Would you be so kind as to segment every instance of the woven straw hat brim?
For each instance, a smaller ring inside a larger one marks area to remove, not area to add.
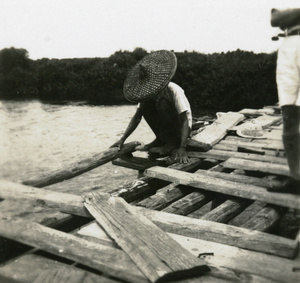
[[[177,65],[177,61],[176,57],[174,53],[166,50],[161,50],[152,53],[146,56],[137,63],[129,72],[124,83],[123,91],[124,95],[129,101],[134,102],[140,102],[145,101],[150,99],[156,95],[167,86],[170,81],[174,75],[176,71]]]
[[[266,137],[264,134],[264,133],[260,136],[248,135],[242,132],[244,130],[242,129],[238,129],[236,132],[238,136],[244,137],[244,138],[259,139],[265,139]]]

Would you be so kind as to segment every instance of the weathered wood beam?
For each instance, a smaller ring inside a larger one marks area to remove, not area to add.
[[[189,193],[189,189],[187,188],[183,188],[183,186],[177,186],[173,184],[169,184],[169,185],[160,189],[153,195],[135,204],[137,206],[139,206],[151,209],[160,210],[166,207],[173,202],[178,200],[180,199]]]
[[[89,158],[71,164],[66,168],[57,170],[50,173],[45,176],[30,179],[22,182],[23,184],[32,186],[37,187],[43,187],[60,182],[65,180],[70,179],[111,161],[127,153],[134,151],[136,146],[140,144],[139,142],[131,142],[124,145],[124,147],[120,150],[117,148],[110,148],[105,151],[95,155]]]
[[[242,250],[238,248],[203,240],[182,236],[176,234],[168,233],[172,238],[176,240],[186,249],[196,256],[198,256],[208,263],[211,269],[209,273],[203,275],[191,282],[214,282],[219,283],[218,279],[228,280],[228,282],[268,282],[268,283],[280,281],[281,282],[294,282],[295,278],[297,278],[298,274],[292,271],[292,268],[298,266],[300,264],[295,260],[286,259],[251,251]],[[103,233],[99,231],[103,229],[98,225],[95,225],[95,223],[91,223],[81,229],[80,232],[82,236],[87,236],[89,240],[94,241],[92,240],[98,241],[103,234]]]
[[[188,145],[201,148],[205,150],[209,150],[224,137],[227,133],[227,129],[228,129],[236,125],[245,118],[243,114],[232,112],[222,113],[212,124],[208,126],[202,131],[194,136],[188,141]]]
[[[195,191],[185,196],[171,204],[167,207],[162,210],[162,211],[181,215],[187,215],[192,212],[203,206],[205,204],[209,202],[213,197],[213,195],[206,192]]]
[[[85,200],[84,205],[95,218],[99,224],[121,248],[132,260],[151,282],[163,282],[167,279],[184,279],[192,277],[196,277],[210,271],[209,267],[200,259],[191,254],[168,235],[147,218],[139,213],[136,209],[125,202],[122,198],[116,197],[110,197],[110,195],[101,193],[91,193]]]
[[[197,174],[193,174],[185,172],[181,172],[168,168],[156,167],[145,170],[145,175],[151,177],[160,179],[179,184],[190,186],[197,188],[244,198],[248,199],[264,201],[266,202],[285,207],[295,208],[299,208],[300,196],[298,195],[283,193],[276,193],[268,192],[265,188],[248,184],[232,181],[226,180],[219,178],[213,177],[197,172]],[[247,162],[252,164],[253,162]],[[241,169],[241,167],[236,167]]]
[[[258,201],[256,201],[251,204],[242,212],[238,215],[229,221],[229,222],[226,224],[240,227],[241,226],[258,213],[263,208],[267,205],[267,203]]]
[[[269,231],[279,222],[281,217],[283,213],[283,211],[281,208],[268,205],[260,210],[259,212],[242,225],[240,227],[258,231],[267,232]]]
[[[0,268],[0,282],[10,283],[11,282],[35,282],[35,280],[44,279],[43,283],[57,283],[56,279],[57,280],[62,283],[70,282],[75,283],[90,283],[94,282],[109,283],[120,283],[120,281],[109,278],[71,266],[67,264],[34,254],[26,254],[17,258],[17,259],[1,265]],[[49,272],[50,276],[43,277]],[[53,272],[55,277],[52,277],[50,273]]]
[[[223,140],[218,143],[221,145],[236,146],[253,147],[261,149],[276,150],[282,150],[283,152],[284,148],[282,142],[278,141],[279,142],[267,140],[261,139],[262,140],[256,139],[256,140],[252,142],[242,141],[244,140],[239,141]]]
[[[281,175],[286,176],[290,176],[290,173],[289,168],[287,164],[277,164],[269,163],[258,161],[254,161],[254,160],[250,162],[244,159],[236,158],[230,158],[224,162],[223,165],[226,168],[235,169],[239,169],[252,171]]]
[[[114,160],[112,162],[113,165],[120,166],[127,168],[144,171],[146,169],[155,166],[166,166],[166,162],[162,160],[158,160],[152,161],[147,158],[133,156],[131,157],[121,157]]]
[[[122,251],[98,244],[93,243],[79,237],[46,227],[39,224],[25,221],[21,219],[13,220],[8,220],[0,219],[0,234],[1,236],[48,252],[55,255],[63,257],[96,269],[108,275],[132,282],[148,282],[142,273],[137,269],[135,265]]]
[[[168,185],[169,183],[164,181],[144,176],[136,180],[128,183],[115,189],[108,192],[114,196],[123,197],[127,202],[131,202],[145,196],[155,194],[156,190]],[[171,168],[184,171],[192,171],[198,169],[201,164],[204,162],[197,158],[191,158],[189,163],[176,163],[169,166]]]
[[[233,157],[243,159],[251,160],[281,164],[287,164],[287,162],[286,158],[273,156],[263,155],[251,153],[237,152],[233,152],[222,150],[214,149],[212,149],[206,152],[195,152],[189,151],[188,154],[190,157],[199,158],[212,158],[223,161],[228,159],[229,158]]]
[[[285,154],[283,150],[278,150],[264,149],[257,147],[251,147],[251,143],[250,145],[244,145],[240,146],[236,144],[221,144],[222,140],[221,142],[217,144],[212,148],[215,149],[221,150],[223,151],[238,152],[241,147],[249,149],[247,150],[252,150],[253,152],[258,150],[259,152],[263,152],[264,154],[264,155],[280,157],[285,157]]]
[[[254,177],[245,175],[231,174],[221,172],[217,172],[208,170],[203,170],[199,169],[193,174],[198,174],[213,177],[219,178],[225,180],[238,182],[257,186],[265,188],[272,188],[276,186],[280,186],[281,185],[281,181],[273,179],[263,178]],[[221,166],[225,167],[223,162]],[[236,169],[242,169],[240,168],[233,168]]]
[[[137,208],[141,213],[152,221],[164,231],[177,234],[195,238],[199,238],[241,248],[263,252],[285,257],[293,257],[297,251],[298,243],[299,242],[264,233],[251,231],[237,227],[192,218],[158,211],[141,208]],[[36,205],[55,208],[61,211],[68,213],[86,217],[91,217],[90,213],[86,210],[83,204],[83,199],[79,196],[55,192],[51,192],[47,190],[30,187],[6,181],[0,181],[0,197],[11,199],[28,199],[35,201]]]
[[[207,220],[216,222],[225,223],[227,222],[240,213],[249,203],[247,200],[243,199],[228,199],[220,205],[206,214],[202,217],[200,218],[203,220]]]

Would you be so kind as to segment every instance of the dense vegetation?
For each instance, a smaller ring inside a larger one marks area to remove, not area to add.
[[[127,72],[135,63],[146,55],[147,51],[141,48],[136,48],[133,52],[125,51],[119,51],[107,58],[55,59],[47,59],[31,60],[28,56],[28,52],[24,49],[7,48],[0,51],[0,99],[35,99],[57,101],[82,100],[97,104],[121,104],[128,103],[122,95],[122,88]],[[238,50],[233,52],[208,54],[210,55],[193,52],[176,53],[178,64],[177,72],[172,81],[178,84],[184,89],[193,109],[230,110],[239,110],[243,108],[257,108],[277,103],[277,94],[275,78],[276,59],[277,53],[267,54],[263,53],[259,54]]]

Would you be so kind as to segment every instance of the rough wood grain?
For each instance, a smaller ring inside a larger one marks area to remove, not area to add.
[[[112,162],[113,165],[121,166],[127,168],[143,171],[148,168],[155,166],[166,166],[166,162],[162,160],[158,160],[152,161],[147,158],[133,156],[131,157],[121,157],[114,160]]]
[[[158,211],[141,208],[137,207],[138,211],[152,221],[164,231],[201,239],[212,241],[238,247],[277,255],[285,257],[293,257],[297,249],[298,242],[280,237],[259,232],[251,231],[237,227],[192,218]],[[92,217],[83,204],[83,199],[79,196],[75,195],[52,192],[6,181],[0,181],[0,197],[17,200],[25,198],[34,201],[36,205],[55,208],[61,211],[68,213],[86,217]]]
[[[156,167],[148,169],[144,172],[147,176],[161,179],[179,184],[190,186],[197,188],[230,195],[243,198],[263,201],[277,205],[285,207],[295,208],[299,208],[300,196],[286,193],[273,193],[269,192],[264,188],[248,184],[240,183],[241,182],[230,181],[219,178],[212,177],[205,174],[200,174],[198,171],[197,174],[193,174],[185,172],[180,172],[176,170],[168,168]],[[240,166],[235,168],[241,168]]]
[[[23,184],[32,186],[37,187],[42,187],[57,183],[74,177],[84,173],[97,167],[113,160],[126,153],[134,151],[135,147],[141,143],[138,142],[131,142],[124,145],[124,147],[120,150],[117,148],[110,148],[107,150],[91,157],[69,165],[69,167],[67,168],[57,170],[50,173],[45,176],[40,177],[27,180],[22,182]]]
[[[111,195],[124,198],[127,202],[131,202],[145,196],[155,194],[156,190],[162,188],[170,183],[163,181],[147,177],[148,176],[144,176],[132,182],[130,182],[116,189],[109,192]],[[189,163],[176,163],[169,166],[171,168],[179,170],[188,171],[192,171],[198,168],[203,163],[200,159],[196,158],[191,158]]]
[[[185,278],[201,275],[210,270],[208,266],[203,264],[203,261],[192,255],[183,248],[167,234],[155,225],[148,219],[137,212],[135,208],[126,203],[123,199],[116,197],[111,197],[107,194],[93,193],[85,198],[84,205],[95,218],[96,220],[127,254],[151,282],[162,282],[166,278],[178,278],[180,275]]]
[[[220,141],[219,145],[237,146],[252,147],[261,149],[274,150],[279,150],[283,151],[284,149],[283,145],[281,141],[277,141],[263,140],[256,139],[256,140],[249,142],[241,140],[234,141],[228,140],[224,140]]]
[[[223,165],[226,168],[237,169],[237,168],[245,170],[260,172],[285,176],[290,176],[290,173],[289,168],[287,164],[277,164],[267,163],[259,161],[254,161],[254,160],[250,162],[244,159],[234,158],[230,158],[224,162]]]
[[[260,147],[251,147],[251,144],[241,146],[236,144],[221,144],[222,140],[221,142],[215,145],[214,148],[215,149],[226,151],[234,152],[238,152],[238,149],[242,147],[252,151],[253,152],[257,151],[265,153],[264,154],[264,155],[280,157],[285,157],[285,154],[283,150],[275,150],[267,149]]]
[[[182,246],[196,256],[200,256],[204,261],[209,262],[209,266],[211,267],[211,271],[197,279],[195,282],[217,282],[218,278],[226,280],[230,282],[278,282],[293,282],[298,275],[292,271],[292,268],[300,265],[299,260],[290,260],[251,251],[242,250],[238,248],[228,246],[212,242],[178,235],[169,233],[172,238],[177,240]],[[83,235],[87,235],[89,239],[98,239],[98,235],[104,234],[97,232],[103,228],[93,225],[94,229],[84,228],[80,231]]]
[[[187,215],[192,212],[203,206],[205,204],[209,202],[213,197],[213,195],[209,193],[205,192],[195,191],[185,196],[171,204],[169,206],[162,210],[162,211],[181,215]]]
[[[241,199],[228,199],[220,205],[203,216],[201,219],[206,220],[223,223],[226,223],[241,212],[249,203],[247,200]]]
[[[128,258],[123,252],[112,248],[93,243],[75,236],[46,227],[39,224],[25,221],[21,219],[15,220],[6,220],[0,219],[0,235],[7,238],[48,252],[77,262],[98,270],[108,275],[127,280],[130,282],[147,282],[144,276]]]
[[[281,215],[283,214],[283,210],[278,207],[276,207],[268,205],[260,210],[259,212],[242,225],[240,227],[259,231],[266,232],[270,231],[280,220]]]
[[[33,254],[27,254],[5,264],[0,266],[0,282],[6,283],[13,282],[26,282],[30,283],[37,279],[44,272],[58,272],[59,274],[58,281],[61,278],[66,280],[62,282],[79,283],[94,283],[98,282],[105,283],[114,283],[121,282],[111,279],[107,278],[103,276],[99,275],[71,266],[59,261],[52,260],[48,258]],[[44,283],[49,282],[50,278],[49,279],[46,277]],[[51,283],[54,281],[50,281]]]
[[[263,202],[256,201],[251,204],[241,213],[232,219],[228,222],[229,225],[238,226],[240,227],[241,226],[245,223],[261,210],[261,209],[267,205],[267,203]]]
[[[251,153],[237,152],[233,152],[222,150],[214,149],[212,149],[206,152],[188,152],[189,157],[200,158],[212,158],[223,161],[228,159],[232,157],[237,158],[251,160],[266,162],[280,164],[287,164],[287,162],[286,158],[273,156],[263,155]]]
[[[178,200],[185,196],[186,195],[192,190],[194,190],[183,186],[176,186],[173,184],[171,184],[167,186],[160,189],[153,195],[137,203],[136,202],[136,206],[139,206],[151,209],[160,210],[166,207],[173,202]]]
[[[227,113],[222,113],[217,120],[215,120],[212,124],[208,126],[202,131],[194,136],[188,141],[188,145],[202,148],[205,150],[209,150],[227,134],[227,129],[228,129],[236,125],[245,118],[243,114],[233,112],[229,112]]]
[[[281,181],[275,179],[261,178],[253,177],[244,175],[230,174],[222,172],[216,172],[208,170],[204,170],[200,169],[193,174],[198,174],[213,177],[219,178],[224,180],[240,182],[240,183],[249,184],[262,187],[265,188],[271,188],[276,186],[280,186],[281,182]]]

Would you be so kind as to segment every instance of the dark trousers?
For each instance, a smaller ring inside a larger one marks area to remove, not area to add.
[[[142,114],[148,124],[154,133],[158,142],[162,145],[169,143],[174,145],[179,146],[180,142],[181,134],[181,128],[179,119],[179,115],[177,114],[176,109],[172,106],[170,102],[164,98],[159,98],[158,101],[152,100],[147,101],[143,103]]]

